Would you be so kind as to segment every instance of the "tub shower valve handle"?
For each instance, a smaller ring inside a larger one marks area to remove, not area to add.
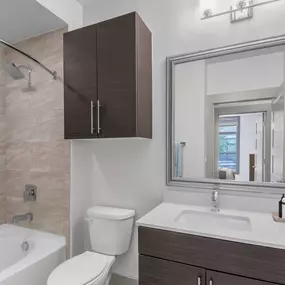
[[[25,188],[23,196],[24,202],[35,202],[37,198],[37,186],[35,185],[28,184],[24,186],[26,187]]]

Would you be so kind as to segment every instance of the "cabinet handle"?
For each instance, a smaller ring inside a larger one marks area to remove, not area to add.
[[[197,279],[198,283],[197,281],[198,285],[202,285],[202,281],[201,277],[198,277],[198,281]]]
[[[97,101],[97,133],[99,136],[101,132],[100,121],[100,107],[103,107],[100,105],[100,101],[98,99]]]
[[[94,112],[93,114],[94,107],[94,103],[92,100],[90,104],[91,116],[90,118],[91,122],[90,120],[91,124],[91,133],[93,136],[94,132]]]
[[[209,285],[213,285],[213,282],[212,277],[209,282]]]

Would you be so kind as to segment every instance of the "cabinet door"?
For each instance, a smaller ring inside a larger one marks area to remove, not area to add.
[[[92,101],[96,105],[97,97],[97,61],[96,57],[97,45],[97,40],[96,36],[97,30],[96,25],[87,27],[64,34],[64,79],[65,83],[64,98],[65,122],[65,138],[69,139],[88,138],[93,138],[96,134],[96,130],[93,130],[92,125],[96,126],[94,120],[96,117],[95,109],[92,108]]]
[[[275,285],[272,283],[270,283],[256,280],[247,278],[240,277],[232,275],[220,273],[218,272],[208,271],[206,272],[207,278],[207,283],[206,285],[252,285]]]
[[[205,270],[203,269],[169,261],[149,257],[145,256],[140,256],[139,261],[139,285],[205,285]]]
[[[133,137],[136,135],[136,36],[135,13],[131,13],[123,16],[99,23],[97,32],[98,36],[98,96],[102,107],[100,111],[100,124],[102,136],[106,138]]]

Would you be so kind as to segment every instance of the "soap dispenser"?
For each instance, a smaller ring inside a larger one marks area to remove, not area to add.
[[[283,194],[279,202],[279,218],[285,218],[285,195]]]

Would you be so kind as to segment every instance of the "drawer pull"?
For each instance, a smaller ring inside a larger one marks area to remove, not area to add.
[[[202,285],[202,281],[201,277],[198,277],[198,281],[197,279],[198,283],[197,281],[198,285]]]
[[[209,282],[209,285],[213,285],[213,282],[212,277]]]

